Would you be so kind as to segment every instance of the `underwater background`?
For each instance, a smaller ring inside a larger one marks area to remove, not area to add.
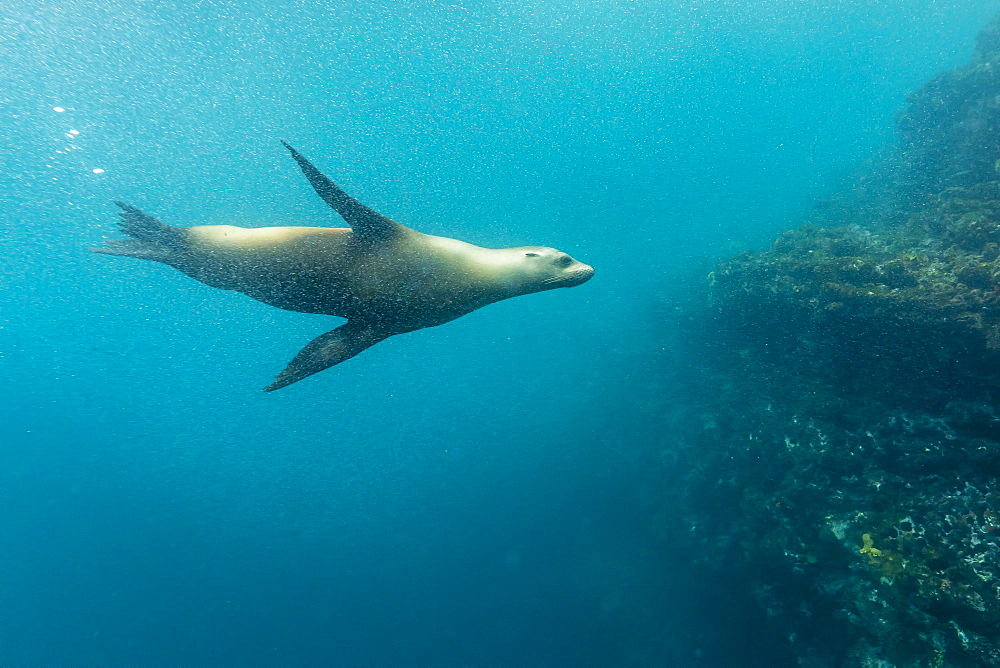
[[[696,361],[675,352],[671,318],[719,259],[766,246],[889,151],[908,95],[937,73],[964,64],[1000,1],[763,2],[268,2],[265,9],[238,2],[7,2],[0,9],[0,379],[0,665],[794,665],[793,651],[734,569],[698,568],[669,518],[667,481],[687,475],[670,453],[675,422],[659,419],[663,405],[686,400],[671,383]],[[389,339],[356,359],[276,393],[259,392],[306,342],[332,327],[334,319],[275,310],[239,294],[210,289],[163,265],[90,254],[116,232],[113,200],[125,200],[170,224],[341,225],[302,177],[278,140],[287,139],[353,196],[407,226],[485,246],[553,245],[597,269],[587,285],[501,302],[447,325]]]

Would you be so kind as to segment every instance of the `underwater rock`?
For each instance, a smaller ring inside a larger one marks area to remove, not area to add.
[[[911,95],[907,109],[899,118],[899,130],[901,159],[900,179],[906,193],[913,201],[919,202],[923,196],[940,192],[950,187],[965,187],[997,179],[997,164],[1000,157],[1000,115],[1000,25],[995,21],[980,33],[971,62],[964,67],[937,75]]]
[[[913,95],[900,119],[901,144],[895,169],[899,187],[890,212],[858,214],[851,223],[828,229],[810,223],[784,234],[768,251],[744,254],[720,262],[710,277],[705,304],[683,320],[700,373],[678,372],[679,400],[663,409],[664,433],[672,435],[658,531],[684,540],[706,570],[746,572],[746,584],[787,639],[802,666],[1000,666],[1000,177],[1000,18],[983,31],[971,64],[935,77]],[[665,529],[662,517],[672,517],[673,529]]]
[[[954,197],[943,201],[938,235],[916,226],[883,227],[870,231],[857,225],[828,229],[808,225],[782,235],[770,251],[744,254],[721,262],[711,276],[711,308],[720,341],[724,338],[725,347],[752,350],[753,354],[782,367],[781,382],[787,384],[791,379],[834,384],[843,390],[877,397],[884,402],[922,409],[940,408],[959,397],[977,397],[1000,381],[1000,262],[991,242],[968,248],[968,235],[954,231],[965,214],[951,211],[960,206]],[[992,219],[981,219],[980,228],[993,224]]]

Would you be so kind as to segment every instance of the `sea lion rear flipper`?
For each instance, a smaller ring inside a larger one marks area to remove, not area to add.
[[[264,389],[265,393],[276,390],[296,382],[308,376],[345,361],[389,336],[378,332],[368,325],[352,321],[349,321],[343,325],[316,338],[299,352],[282,372],[277,376],[275,381]]]
[[[396,235],[404,228],[399,224],[371,209],[350,196],[335,184],[295,149],[283,140],[281,143],[288,149],[318,195],[341,216],[358,236],[370,241],[380,241]]]
[[[119,201],[114,203],[121,208],[119,227],[122,232],[133,238],[108,241],[105,247],[90,249],[94,252],[105,254],[140,258],[163,262],[167,262],[179,250],[184,248],[185,241],[184,230],[164,223],[135,207]]]

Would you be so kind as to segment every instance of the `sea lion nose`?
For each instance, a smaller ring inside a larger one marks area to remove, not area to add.
[[[577,261],[571,276],[567,286],[568,287],[579,285],[588,281],[594,276],[594,268],[591,266]]]

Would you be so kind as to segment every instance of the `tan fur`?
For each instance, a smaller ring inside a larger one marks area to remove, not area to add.
[[[524,256],[524,249],[487,249],[453,239],[428,235],[409,230],[388,242],[375,245],[356,241],[348,228],[277,227],[250,229],[227,225],[186,228],[187,245],[184,251],[169,258],[166,262],[194,278],[216,288],[239,291],[272,306],[297,311],[357,318],[377,313],[379,321],[394,333],[441,324],[492,302],[533,291],[532,273],[519,271],[537,263],[538,258]]]

